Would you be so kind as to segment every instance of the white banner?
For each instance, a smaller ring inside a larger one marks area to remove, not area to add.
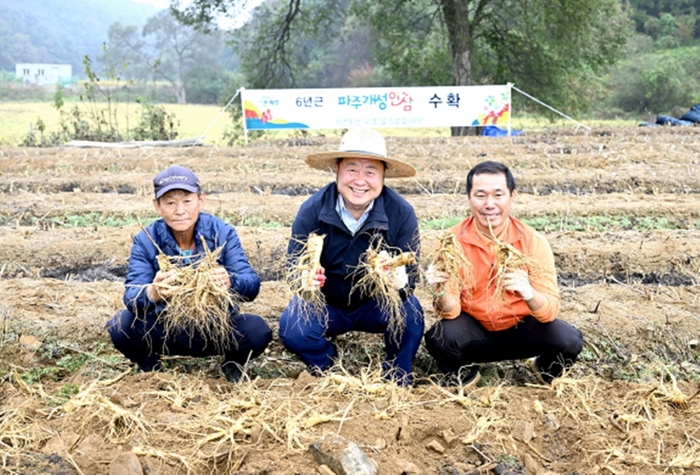
[[[362,126],[395,128],[400,127],[439,127],[462,126],[508,125],[510,117],[511,85],[417,87],[395,88],[299,89],[240,90],[244,113],[246,130],[348,128]]]

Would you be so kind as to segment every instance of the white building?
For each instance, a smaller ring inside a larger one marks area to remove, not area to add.
[[[42,85],[55,85],[59,83],[64,84],[70,82],[72,78],[72,66],[68,64],[50,64],[28,63],[18,63],[16,66],[16,77],[22,79],[24,83],[30,83]]]

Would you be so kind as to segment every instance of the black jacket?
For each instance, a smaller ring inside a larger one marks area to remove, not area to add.
[[[336,184],[331,183],[318,191],[302,204],[292,226],[292,237],[289,242],[288,253],[291,259],[299,254],[303,245],[310,233],[314,232],[325,236],[321,260],[327,279],[322,290],[329,305],[348,311],[355,309],[367,301],[368,297],[359,295],[358,290],[349,295],[354,283],[359,277],[356,271],[362,254],[375,245],[375,240],[380,236],[383,240],[383,246],[392,255],[408,251],[419,252],[420,242],[417,219],[413,208],[407,201],[385,185],[381,194],[377,197],[366,221],[354,236],[343,223],[336,209],[338,194]],[[415,288],[416,266],[408,266],[409,283],[402,295],[403,298]]]

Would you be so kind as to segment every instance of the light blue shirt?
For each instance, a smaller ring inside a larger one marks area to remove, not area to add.
[[[366,221],[370,212],[373,208],[374,200],[370,202],[365,212],[361,215],[359,219],[355,219],[353,215],[348,210],[341,195],[339,194],[335,208],[344,224],[353,236],[359,230]]]

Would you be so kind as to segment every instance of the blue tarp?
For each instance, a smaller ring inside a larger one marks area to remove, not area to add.
[[[509,136],[508,130],[500,129],[498,126],[485,126],[483,127],[480,135],[484,136],[497,137]],[[521,130],[512,130],[510,131],[510,135],[513,136],[521,135],[524,132]]]
[[[658,115],[656,123],[659,125],[685,126],[692,125],[692,122],[685,120],[677,119],[673,117],[664,115]]]
[[[697,123],[700,123],[700,104],[696,104],[690,108],[691,109],[678,119],[667,115],[658,115],[655,123],[644,122],[639,125],[641,126],[655,126],[659,125],[684,126],[691,126]]]

